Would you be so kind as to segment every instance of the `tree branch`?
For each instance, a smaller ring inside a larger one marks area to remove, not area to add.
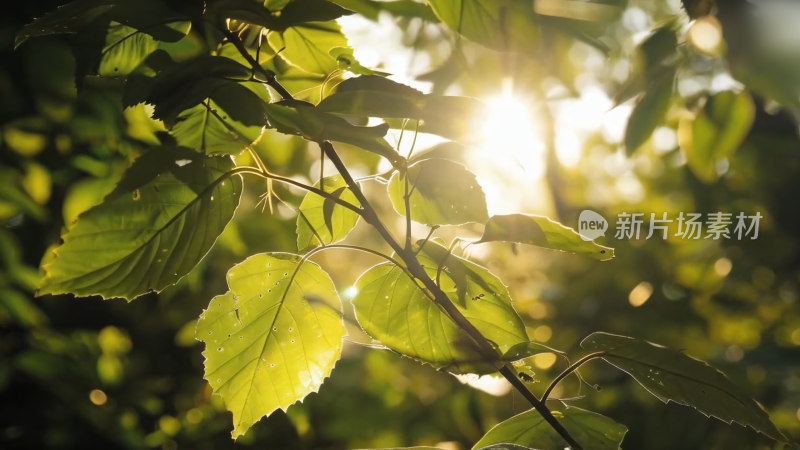
[[[362,207],[356,208],[348,203],[361,217],[375,229],[406,265],[409,274],[421,282],[433,296],[433,301],[473,340],[482,356],[488,361],[497,361],[498,357],[497,350],[458,309],[427,273],[418,260],[412,249],[401,245],[384,225],[343,162],[329,141],[317,142],[323,152],[334,165]],[[523,395],[548,423],[569,445],[574,450],[582,450],[581,446],[558,421],[544,403],[531,392],[518,377],[512,366],[497,362],[497,367],[501,374]],[[277,80],[274,73],[266,70],[251,56],[238,37],[223,26],[223,33],[254,69],[264,75],[266,84],[273,88],[285,100],[294,100],[292,96]],[[275,179],[299,186],[314,192],[319,190],[287,178],[280,177]],[[328,194],[321,191],[317,193],[328,198]]]
[[[365,221],[374,227],[382,237],[394,250],[406,265],[410,274],[419,280],[434,297],[434,302],[441,307],[450,318],[473,340],[481,354],[488,361],[496,361],[498,357],[496,349],[465,316],[461,313],[447,296],[427,273],[419,262],[414,252],[401,246],[379,219],[376,213],[338,155],[330,142],[325,141],[320,143],[322,149],[340,173],[363,208],[363,217]],[[540,400],[528,389],[509,365],[501,364],[498,368],[499,372],[523,395],[548,423],[574,450],[582,450],[581,446],[558,421],[544,403]]]

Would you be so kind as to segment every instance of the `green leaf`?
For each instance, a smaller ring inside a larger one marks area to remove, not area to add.
[[[737,93],[730,91],[725,91],[710,97],[703,108],[693,119],[681,121],[679,128],[679,142],[686,155],[688,166],[697,177],[705,182],[712,182],[717,179],[716,164],[719,160],[731,156],[742,143],[747,136],[755,118],[755,107],[750,95],[746,92]]]
[[[353,125],[341,118],[319,111],[311,105],[303,102],[297,102],[287,103],[283,102],[265,105],[270,125],[281,133],[300,135],[310,140],[317,142],[329,140],[347,143],[377,154],[389,160],[395,166],[399,165],[401,158],[383,138],[388,130],[388,125],[384,124],[372,127],[362,127]]]
[[[262,253],[252,256],[229,270],[227,276],[229,291],[212,299],[208,307],[201,315],[197,325],[196,337],[205,343],[205,378],[233,414],[233,439],[241,436],[258,420],[278,409],[286,410],[290,405],[317,391],[341,355],[343,337],[346,333],[342,319],[341,304],[333,282],[320,267],[295,255]]]
[[[537,411],[529,410],[500,423],[491,429],[473,446],[473,450],[485,449],[498,444],[511,444],[543,450],[563,450],[567,445],[563,438],[551,427]],[[627,431],[626,427],[605,416],[579,408],[562,405],[558,407],[551,407],[552,414],[558,421],[583,448],[594,450],[618,450]]]
[[[543,216],[523,214],[512,214],[508,215],[496,215],[491,217],[486,224],[483,235],[478,243],[501,241],[520,243],[575,253],[591,257],[602,261],[612,259],[614,255],[614,249],[585,240],[574,230]]]
[[[331,54],[331,50],[335,48],[347,47],[347,38],[342,34],[340,26],[335,22],[330,21],[326,22],[312,22],[299,26],[293,26],[279,32],[269,32],[268,41],[273,50],[277,52],[292,65],[311,73],[326,75],[338,69],[339,63]]]
[[[220,108],[215,102],[208,100],[181,113],[177,118],[177,122],[169,132],[176,140],[179,145],[191,148],[206,154],[238,154],[260,136],[262,128],[258,126],[245,126],[238,122],[229,119],[227,113]]]
[[[648,342],[628,337],[598,332],[590,335],[581,342],[581,347],[587,350],[604,352],[603,359],[629,374],[649,392],[663,402],[671,401],[684,405],[693,407],[705,415],[715,417],[729,424],[733,422],[748,426],[765,435],[779,441],[787,440],[770,420],[768,415],[757,403],[741,393],[735,384],[730,381],[726,376],[706,363],[688,356],[681,352]]]
[[[502,1],[492,0],[429,0],[428,2],[436,15],[450,28],[471,40],[494,49],[508,51],[534,52],[537,50],[539,31],[531,1],[519,0]]]
[[[242,188],[240,177],[226,175],[234,167],[230,158],[210,158],[184,148],[161,147],[151,150],[135,161],[114,191],[100,204],[83,213],[62,237],[63,241],[43,263],[44,278],[38,295],[69,293],[81,296],[94,295],[132,299],[149,291],[162,289],[183,277],[203,258],[232,217],[237,206]]]
[[[435,158],[420,161],[409,166],[406,175],[397,172],[391,177],[388,187],[389,196],[395,210],[402,215],[406,214],[404,198],[405,194],[405,178],[408,177],[410,197],[409,202],[412,220],[429,225],[450,224],[461,224],[469,222],[484,222],[488,217],[487,208],[483,192],[474,174],[458,163],[448,160]]]
[[[402,269],[389,262],[371,268],[360,277],[355,286],[358,292],[353,300],[357,321],[368,334],[385,346],[402,354],[456,373],[477,372],[489,372],[497,370],[490,362],[486,362],[469,339],[446,314],[433,303]],[[422,265],[432,278],[438,279],[443,290],[467,319],[504,354],[519,344],[529,342],[524,325],[512,306],[509,294],[503,283],[483,267],[452,255],[442,264],[443,268],[437,277],[439,263],[421,253],[420,258]],[[466,275],[457,275],[458,270]],[[429,242],[426,246],[436,245]]]
[[[98,74],[102,76],[122,76],[127,75],[133,71],[154,51],[158,48],[158,42],[152,37],[133,28],[113,21],[109,27],[98,70]],[[186,22],[187,34],[190,23]]]
[[[663,122],[670,105],[673,89],[674,70],[663,69],[670,72],[662,75],[645,93],[638,101],[632,111],[625,131],[624,142],[626,152],[630,155],[648,140],[657,126]]]
[[[337,204],[332,200],[321,196],[310,191],[304,197],[299,207],[300,212],[297,219],[297,248],[302,252],[317,246],[330,244],[344,239],[355,225],[360,216],[355,212]],[[322,188],[319,182],[314,186],[332,194],[338,198],[359,207],[357,199],[340,175],[334,175],[323,179]]]

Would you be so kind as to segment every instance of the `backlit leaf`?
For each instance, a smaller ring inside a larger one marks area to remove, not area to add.
[[[591,257],[600,260],[608,260],[614,258],[614,249],[585,240],[574,230],[546,217],[526,214],[512,214],[508,215],[496,215],[491,217],[486,224],[483,235],[478,243],[498,241],[514,242],[575,253]]]
[[[450,28],[471,40],[491,48],[499,50],[528,51],[536,51],[538,44],[538,28],[532,2],[523,0],[498,1],[494,0],[429,0],[428,2],[436,15]]]
[[[368,334],[390,349],[430,364],[456,373],[477,372],[490,372],[496,370],[491,362],[485,362],[470,340],[443,311],[435,305],[403,270],[390,263],[385,263],[372,268],[363,274],[356,283],[357,293],[353,301],[358,322]],[[461,312],[502,354],[519,344],[529,342],[524,325],[512,306],[509,294],[503,283],[484,268],[455,256],[450,256],[439,271],[440,263],[425,255],[420,255],[421,263],[432,278],[438,279],[442,289]],[[462,271],[462,275],[451,275],[458,270]]]
[[[98,74],[102,76],[123,76],[130,73],[154,51],[158,48],[159,42],[148,34],[128,26],[113,21],[109,27],[106,37],[106,43],[102,51]],[[177,22],[167,25],[177,32],[186,35],[190,29],[191,22]]]
[[[179,145],[192,148],[202,153],[211,154],[238,154],[254,141],[260,135],[262,128],[258,126],[245,126],[238,122],[230,119],[225,111],[218,107],[215,102],[208,100],[181,113],[170,132]]]
[[[63,236],[63,242],[43,264],[44,278],[38,294],[70,293],[82,296],[99,294],[105,298],[120,297],[131,299],[152,290],[160,290],[182,278],[203,258],[231,218],[238,204],[242,187],[240,177],[225,174],[234,167],[231,159],[206,157],[188,149],[163,147],[152,150],[135,161],[115,190],[99,205],[82,214]]]
[[[474,174],[458,163],[448,160],[435,158],[420,161],[409,166],[406,176],[396,172],[389,181],[388,190],[394,209],[399,213],[405,215],[406,211],[404,199],[405,193],[405,176],[408,177],[409,191],[409,204],[412,220],[429,225],[446,224],[461,224],[469,222],[484,222],[488,216],[484,193]]]
[[[595,332],[581,341],[581,347],[587,350],[604,352],[603,359],[629,374],[654,396],[664,402],[673,401],[680,404],[693,407],[705,415],[715,417],[727,423],[736,422],[750,427],[778,441],[787,440],[770,420],[768,415],[757,403],[741,393],[738,387],[723,374],[706,363],[688,356],[679,351],[648,342],[628,337],[599,332]]]
[[[290,405],[317,391],[340,357],[345,330],[341,314],[341,303],[332,281],[320,267],[295,255],[262,253],[252,256],[229,270],[227,276],[229,291],[212,299],[208,307],[201,315],[197,325],[196,337],[205,343],[205,378],[233,414],[233,438],[241,436],[258,420],[278,409],[286,410]]]
[[[330,21],[328,22],[312,22],[297,26],[290,27],[283,31],[269,33],[268,38],[270,46],[291,64],[311,73],[326,75],[338,69],[339,63],[331,54],[331,50],[335,48],[347,47],[347,40],[336,22]]]
[[[541,450],[562,450],[568,447],[564,440],[544,419],[537,411],[532,409],[517,415],[493,427],[473,446],[473,450],[478,450],[492,448],[503,448],[498,444],[511,444]],[[583,448],[595,450],[618,450],[627,431],[626,427],[603,415],[575,407],[560,405],[550,408],[555,418]]]

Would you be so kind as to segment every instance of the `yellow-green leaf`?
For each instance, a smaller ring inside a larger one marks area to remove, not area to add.
[[[456,373],[477,372],[491,372],[495,370],[494,361],[485,361],[472,342],[444,312],[436,306],[404,271],[390,262],[372,267],[360,277],[356,284],[357,293],[353,300],[357,321],[367,333],[386,347],[405,355]],[[437,261],[427,254],[421,253],[420,258],[422,265],[432,278],[438,279],[441,287],[462,314],[503,354],[520,344],[529,342],[524,325],[512,306],[509,294],[503,283],[483,267],[452,255],[442,261]],[[526,356],[537,352],[534,348],[520,352]],[[497,361],[503,360],[499,353]],[[510,355],[510,359],[520,359]]]
[[[196,337],[205,343],[205,378],[233,414],[233,438],[241,436],[258,420],[278,409],[286,410],[290,405],[317,391],[340,357],[345,330],[341,313],[341,303],[333,283],[325,272],[313,262],[304,262],[296,255],[263,253],[252,256],[229,270],[227,276],[229,291],[212,299],[198,321]]]
[[[405,200],[406,176],[408,177],[410,216],[414,221],[430,225],[447,224],[461,224],[469,222],[484,222],[488,217],[487,208],[484,193],[474,174],[458,163],[445,159],[433,158],[420,161],[408,167],[407,176],[397,172],[390,179],[388,190],[393,207],[400,214],[406,215]]]
[[[70,293],[81,296],[94,295],[132,299],[151,290],[160,290],[182,278],[203,258],[232,217],[237,206],[242,188],[240,175],[226,175],[234,167],[230,158],[204,156],[185,148],[162,147],[153,149],[135,161],[115,190],[100,204],[81,214],[63,237],[63,241],[43,263],[44,278],[38,294]]]
[[[539,450],[562,450],[568,446],[564,440],[544,419],[537,411],[532,409],[517,415],[493,427],[474,445],[473,450],[485,449],[498,444],[511,444]],[[603,415],[575,407],[560,404],[551,406],[552,414],[558,421],[583,448],[595,450],[618,450],[627,431],[626,427]]]
[[[286,60],[293,65],[311,73],[326,75],[338,69],[339,63],[335,57],[331,55],[331,50],[340,47],[347,47],[347,40],[336,22],[332,21],[325,22],[310,22],[288,28],[279,32],[269,32],[268,41],[273,50],[277,52]]]
[[[532,245],[580,254],[600,260],[608,260],[614,258],[614,249],[585,240],[574,230],[543,216],[525,214],[493,215],[486,223],[483,235],[478,243],[497,241],[513,242]]]

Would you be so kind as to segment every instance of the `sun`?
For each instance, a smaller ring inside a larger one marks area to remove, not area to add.
[[[474,124],[477,141],[469,156],[469,160],[482,183],[489,204],[493,206],[496,213],[514,209],[518,211],[521,206],[537,206],[532,192],[537,191],[546,169],[545,148],[537,118],[533,113],[529,97],[515,92],[510,81],[505,81],[501,93],[484,99],[487,109],[484,115],[477,119]]]

